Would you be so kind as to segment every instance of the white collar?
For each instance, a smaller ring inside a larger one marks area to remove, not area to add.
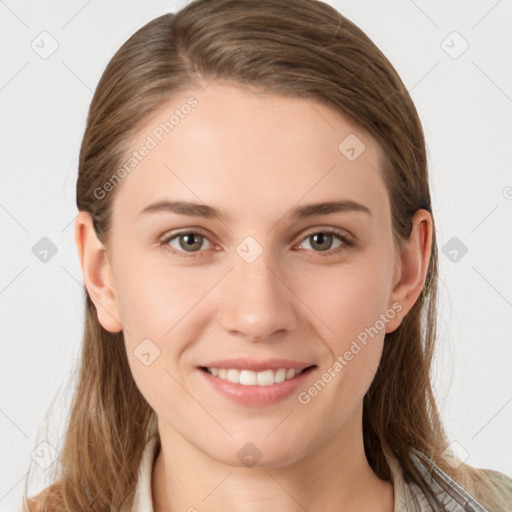
[[[155,460],[158,436],[157,419],[155,413],[151,418],[148,433],[149,438],[143,452],[138,472],[138,477],[133,504],[131,512],[153,512],[152,491],[152,473]]]

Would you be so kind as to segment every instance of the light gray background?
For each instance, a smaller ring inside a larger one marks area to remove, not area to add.
[[[390,1],[346,0],[328,2],[362,28],[392,61],[413,97],[424,126],[428,146],[434,214],[437,223],[439,248],[448,247],[441,257],[439,348],[434,367],[435,388],[446,427],[456,453],[475,466],[493,468],[512,476],[512,267],[511,263],[512,177],[512,0],[451,1],[401,0]],[[38,2],[0,1],[0,121],[1,159],[0,215],[2,242],[0,254],[0,316],[2,339],[0,362],[0,508],[5,509],[19,505],[24,481],[34,448],[46,439],[56,447],[67,411],[69,383],[79,353],[83,316],[82,277],[73,237],[78,152],[92,93],[109,59],[130,34],[155,17],[183,6],[187,2],[85,1]],[[59,251],[45,264],[31,250],[42,237],[48,237]],[[51,49],[51,37],[59,44],[55,52],[44,60],[32,47]],[[45,433],[45,418],[53,398],[56,405],[50,417],[50,431]],[[462,256],[461,244],[469,250]],[[466,40],[469,47],[460,55]]]

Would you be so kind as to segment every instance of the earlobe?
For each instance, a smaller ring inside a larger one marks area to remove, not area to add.
[[[409,238],[403,246],[399,256],[396,269],[398,274],[394,287],[389,300],[389,308],[397,304],[401,306],[399,313],[386,325],[386,332],[390,333],[397,329],[405,315],[411,310],[421,293],[424,286],[431,254],[433,225],[430,213],[420,208],[413,216],[411,233]]]
[[[118,306],[115,293],[110,266],[105,248],[98,238],[94,230],[91,216],[89,212],[81,211],[75,221],[74,235],[83,275],[84,283],[97,311],[98,320],[104,329],[114,333],[122,330]]]

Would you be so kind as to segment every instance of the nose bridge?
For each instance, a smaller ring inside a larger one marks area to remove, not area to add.
[[[252,237],[246,237],[237,247],[233,259],[233,270],[229,273],[225,297],[222,303],[221,321],[224,329],[233,333],[238,333],[253,339],[263,339],[269,337],[274,332],[293,328],[295,319],[293,305],[291,301],[293,296],[283,282],[284,278],[278,269],[279,265],[274,261],[272,249],[265,248]]]

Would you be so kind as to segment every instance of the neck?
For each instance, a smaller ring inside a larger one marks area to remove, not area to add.
[[[364,453],[362,434],[362,410],[358,408],[359,414],[354,414],[334,436],[319,441],[319,445],[305,456],[294,460],[291,456],[284,462],[265,466],[257,464],[251,467],[227,464],[213,458],[189,443],[166,423],[159,419],[161,449],[154,462],[152,488],[154,512],[167,512],[205,510],[211,511],[242,510],[249,512],[268,512],[269,505],[284,512],[309,510],[352,511],[392,512],[394,504],[393,487],[391,482],[380,480],[370,467]]]

